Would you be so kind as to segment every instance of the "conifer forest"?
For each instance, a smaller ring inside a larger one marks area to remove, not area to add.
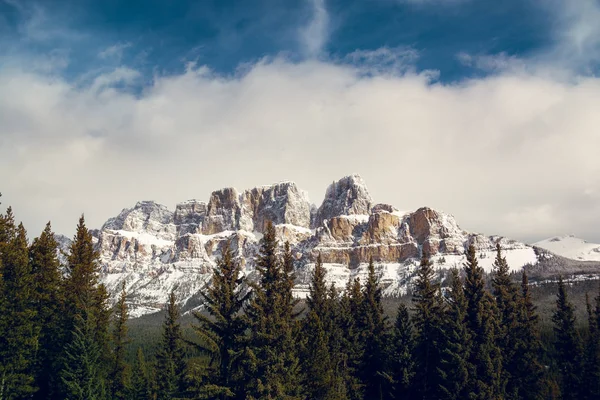
[[[267,225],[256,261],[257,279],[247,280],[229,245],[222,251],[209,286],[201,294],[203,306],[194,311],[190,334],[185,334],[174,292],[170,294],[155,352],[133,345],[125,285],[116,305],[109,307],[107,289],[98,281],[99,259],[83,216],[79,221],[72,244],[62,263],[50,222],[39,236],[31,240],[23,225],[16,222],[10,206],[0,219],[0,400],[36,399],[119,400],[218,399],[358,400],[408,399],[478,399],[483,400],[600,399],[600,291],[589,293],[586,304],[574,304],[568,295],[569,282],[558,279],[550,324],[544,335],[526,272],[515,280],[498,244],[493,274],[484,274],[472,245],[468,250],[467,261],[460,269],[453,269],[442,279],[424,253],[407,301],[396,302],[396,310],[384,310],[384,300],[372,260],[367,280],[350,280],[342,291],[329,284],[320,257],[312,270],[308,298],[301,300],[292,295],[295,277],[295,261],[288,243],[279,243],[272,225]],[[576,309],[585,309],[587,320],[577,317]]]

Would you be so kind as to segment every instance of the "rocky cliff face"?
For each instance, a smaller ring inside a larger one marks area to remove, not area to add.
[[[465,248],[471,243],[476,246],[483,266],[490,270],[496,241],[500,240],[512,267],[518,269],[526,263],[536,263],[536,257],[532,248],[521,243],[497,237],[489,237],[462,231],[452,216],[425,207],[409,213],[401,212],[389,204],[374,204],[362,179],[357,175],[351,175],[333,183],[327,189],[323,204],[317,208],[309,202],[307,195],[291,181],[239,192],[233,187],[214,191],[207,203],[191,200],[178,204],[173,212],[161,205],[148,201],[140,202],[107,221],[95,234],[102,261],[102,280],[115,297],[123,281],[131,297],[132,316],[160,310],[173,288],[183,304],[190,301],[203,289],[210,277],[210,272],[226,241],[230,241],[238,260],[246,273],[252,273],[260,239],[267,221],[274,222],[280,242],[289,241],[296,255],[298,274],[296,291],[300,297],[305,293],[309,272],[318,254],[322,256],[330,280],[342,288],[350,277],[364,275],[370,258],[375,261],[387,294],[392,295],[404,292],[423,251],[440,267],[460,266],[464,259]]]

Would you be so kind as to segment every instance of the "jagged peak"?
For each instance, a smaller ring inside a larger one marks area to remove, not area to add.
[[[353,174],[344,177],[330,184],[326,191],[325,197],[321,206],[319,207],[315,224],[320,225],[325,220],[336,216],[345,215],[366,215],[370,214],[373,203],[373,201],[361,176],[357,174]]]

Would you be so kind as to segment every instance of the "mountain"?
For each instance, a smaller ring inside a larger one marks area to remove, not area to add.
[[[487,236],[462,230],[452,216],[426,207],[410,212],[400,211],[391,205],[374,203],[361,176],[351,175],[334,182],[328,187],[322,204],[318,207],[311,204],[307,195],[292,182],[284,182],[238,192],[234,187],[214,191],[207,202],[191,200],[177,204],[174,211],[152,201],[143,201],[111,218],[98,230],[93,231],[97,248],[100,252],[102,265],[101,279],[114,297],[125,281],[133,317],[161,310],[173,288],[181,304],[188,308],[197,304],[197,295],[209,281],[211,272],[225,242],[229,241],[246,274],[252,275],[260,238],[268,220],[273,222],[281,242],[290,241],[296,260],[297,274],[296,295],[305,296],[311,268],[319,252],[328,271],[328,278],[342,289],[350,277],[366,275],[366,267],[372,256],[387,295],[398,295],[406,291],[423,251],[427,252],[437,267],[444,268],[463,265],[466,247],[471,243],[475,246],[482,266],[490,272],[494,259],[496,242],[500,242],[511,268],[517,270],[528,264],[537,264],[538,257],[534,248],[518,241],[496,236]]]
[[[560,256],[579,261],[591,261],[600,262],[600,244],[590,243],[584,240],[571,235],[559,236],[547,239],[533,244],[535,246],[549,251]]]

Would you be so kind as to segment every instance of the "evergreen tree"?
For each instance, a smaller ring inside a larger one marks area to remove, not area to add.
[[[285,308],[284,316],[295,328],[294,334],[298,334],[297,330],[300,326],[295,319],[300,313],[294,312],[294,309],[299,302],[299,300],[294,298],[292,291],[296,279],[294,263],[294,259],[291,248],[290,243],[286,241],[284,244],[283,254],[282,275],[281,285],[282,284],[281,292],[284,296],[283,300],[283,304]]]
[[[58,246],[49,222],[39,237],[35,239],[30,247],[29,254],[33,276],[36,283],[34,299],[37,316],[36,321],[40,331],[39,342],[36,364],[36,383],[39,389],[34,396],[38,399],[49,399],[56,398],[60,384],[59,373],[61,367],[60,358],[65,342],[62,326],[64,319],[62,312],[64,308],[64,297],[60,264],[57,256]]]
[[[38,344],[39,326],[36,322],[36,314],[33,291],[34,283],[29,260],[26,232],[22,224],[15,229],[11,210],[9,209],[3,223],[3,230],[0,234],[6,242],[2,242],[0,249],[0,258],[2,262],[3,289],[1,295],[4,299],[3,303],[2,316],[4,320],[2,336],[0,340],[0,393],[4,399],[15,399],[26,398],[35,392],[34,371],[35,366],[34,361]]]
[[[167,306],[165,320],[163,324],[163,331],[161,345],[156,356],[156,374],[158,390],[157,396],[157,400],[170,400],[177,397],[184,391],[185,387],[184,380],[186,367],[181,327],[178,321],[179,317],[179,312],[174,291],[171,291],[169,298],[169,302]]]
[[[470,343],[470,339],[465,320],[466,316],[467,302],[464,294],[463,283],[460,277],[458,269],[454,268],[450,270],[451,276],[450,286],[447,291],[445,312],[443,313],[444,320],[442,324],[444,333],[443,335],[441,363],[439,368],[439,372],[441,376],[441,398],[446,399],[458,400],[465,397],[465,389],[469,378],[468,369],[469,369],[468,362]]]
[[[199,395],[222,399],[235,396],[237,391],[238,398],[242,395],[240,385],[236,380],[239,376],[239,359],[243,349],[243,341],[246,328],[245,320],[242,314],[243,307],[250,293],[244,294],[240,287],[244,281],[239,264],[234,260],[229,243],[225,244],[222,252],[222,256],[217,263],[217,267],[213,271],[212,283],[206,293],[201,293],[209,316],[197,312],[193,313],[199,324],[193,327],[199,339],[197,346],[209,359],[210,374],[206,377],[206,381],[199,389]]]
[[[85,220],[82,214],[79,220],[75,236],[72,242],[67,260],[67,277],[64,283],[65,313],[66,343],[71,341],[70,335],[73,331],[79,314],[83,312],[91,313],[96,324],[94,332],[95,339],[101,350],[102,367],[107,371],[110,363],[109,325],[110,321],[110,310],[108,306],[108,293],[104,285],[98,284],[99,264],[99,253],[95,251],[91,234],[85,224]],[[84,305],[84,299],[89,303]]]
[[[333,303],[330,299],[325,279],[326,272],[322,265],[321,257],[319,254],[314,268],[309,286],[309,294],[306,300],[308,312],[304,320],[303,331],[304,346],[303,353],[303,368],[305,372],[305,384],[306,392],[309,398],[328,400],[339,398],[339,387],[334,385],[335,377],[335,367],[330,346],[332,345],[331,338],[333,331]]]
[[[414,383],[415,368],[413,356],[414,346],[413,328],[409,315],[407,305],[400,303],[394,327],[392,349],[391,375],[394,383],[393,392],[393,398],[398,400],[403,399],[408,400],[414,398],[414,394],[412,390]]]
[[[414,287],[413,297],[414,309],[413,323],[415,327],[415,360],[416,366],[415,387],[417,398],[430,399],[436,399],[440,398],[441,382],[440,369],[441,363],[442,325],[441,317],[444,312],[444,308],[440,292],[440,285],[433,282],[435,274],[433,266],[425,254],[421,260]]]
[[[247,316],[250,327],[250,341],[244,355],[246,390],[247,399],[294,399],[299,398],[301,393],[299,360],[294,342],[294,334],[296,330],[296,324],[291,313],[291,287],[286,277],[285,269],[277,255],[277,243],[275,229],[271,222],[268,222],[262,239],[256,266],[260,279],[257,284],[251,284],[253,295],[247,310]]]
[[[151,400],[154,398],[150,381],[150,372],[146,363],[143,351],[140,346],[137,351],[136,359],[133,365],[132,380],[128,398],[130,400]]]
[[[61,376],[65,389],[65,398],[71,400],[106,400],[110,397],[106,393],[106,384],[101,356],[101,349],[96,340],[96,325],[93,300],[84,293],[80,299],[80,312],[76,315],[74,331],[71,336],[72,340],[67,347],[64,366]]]
[[[126,360],[126,347],[129,342],[127,322],[128,320],[128,309],[126,303],[126,299],[125,282],[123,282],[121,293],[115,308],[115,316],[114,325],[112,333],[113,351],[113,363],[110,378],[112,389],[112,399],[126,399],[129,392],[130,378],[130,368]]]
[[[67,303],[70,307],[69,312],[72,318],[76,318],[76,315],[83,310],[84,306],[82,298],[89,298],[88,294],[96,293],[98,289],[99,255],[94,249],[91,234],[85,225],[85,220],[83,214],[79,220],[76,233],[71,245],[69,254],[67,258],[67,268],[68,278],[65,284],[66,297]],[[97,304],[90,305],[93,309],[97,308]]]
[[[497,322],[495,318],[497,313],[494,300],[486,290],[483,270],[478,264],[474,247],[470,245],[467,252],[467,261],[465,265],[465,286],[464,291],[467,302],[466,322],[467,330],[471,339],[471,344],[469,359],[469,379],[467,385],[467,394],[468,398],[487,400],[501,399],[503,397],[502,384],[501,354],[496,344]]]
[[[583,372],[581,390],[581,399],[600,399],[600,363],[599,338],[597,321],[595,315],[594,310],[591,305],[588,293],[586,293],[586,308],[588,316],[588,332],[585,343],[585,350],[583,360]]]
[[[359,373],[364,351],[364,345],[361,339],[359,321],[361,317],[361,306],[363,302],[363,296],[359,279],[355,278],[349,280],[345,291],[340,301],[338,321],[342,335],[342,347],[345,352],[344,368],[346,372],[344,376],[347,394],[349,399],[354,400],[359,400],[363,399],[364,386],[359,377]]]
[[[515,354],[515,359],[514,364],[516,367],[513,377],[516,381],[516,386],[518,389],[517,398],[525,400],[537,400],[543,398],[543,367],[540,363],[538,357],[542,350],[537,326],[538,318],[529,290],[528,278],[524,269],[522,273],[521,294],[519,305],[518,321],[515,331],[515,335],[518,339]]]
[[[386,356],[390,338],[387,323],[387,318],[384,313],[382,303],[382,292],[374,268],[372,257],[368,267],[368,274],[363,291],[363,299],[359,323],[359,327],[364,348],[363,358],[361,363],[360,376],[364,385],[364,398],[375,399],[388,398],[391,391],[389,375],[389,364]]]
[[[556,309],[552,317],[554,324],[554,330],[556,337],[555,347],[558,355],[557,362],[561,377],[561,393],[563,399],[580,399],[579,393],[581,381],[580,376],[582,364],[581,359],[582,354],[581,341],[576,329],[576,319],[574,313],[574,309],[567,296],[566,289],[562,277],[559,277]]]
[[[518,290],[516,285],[512,281],[510,277],[510,270],[506,260],[502,255],[500,243],[497,243],[496,247],[497,251],[496,258],[493,267],[493,276],[492,285],[498,311],[498,315],[499,329],[497,333],[498,346],[501,353],[503,362],[502,367],[503,374],[502,383],[506,383],[505,396],[506,399],[517,399],[519,390],[518,381],[518,370],[520,366],[517,363],[517,342],[521,339],[517,336],[518,312]]]
[[[344,323],[343,313],[341,305],[340,297],[334,283],[331,283],[329,290],[329,335],[329,349],[330,357],[333,373],[331,384],[332,389],[330,390],[331,398],[341,400],[349,399],[348,387],[347,383],[351,381],[352,377],[348,361],[347,348],[343,345],[345,344],[344,331],[343,327]]]

